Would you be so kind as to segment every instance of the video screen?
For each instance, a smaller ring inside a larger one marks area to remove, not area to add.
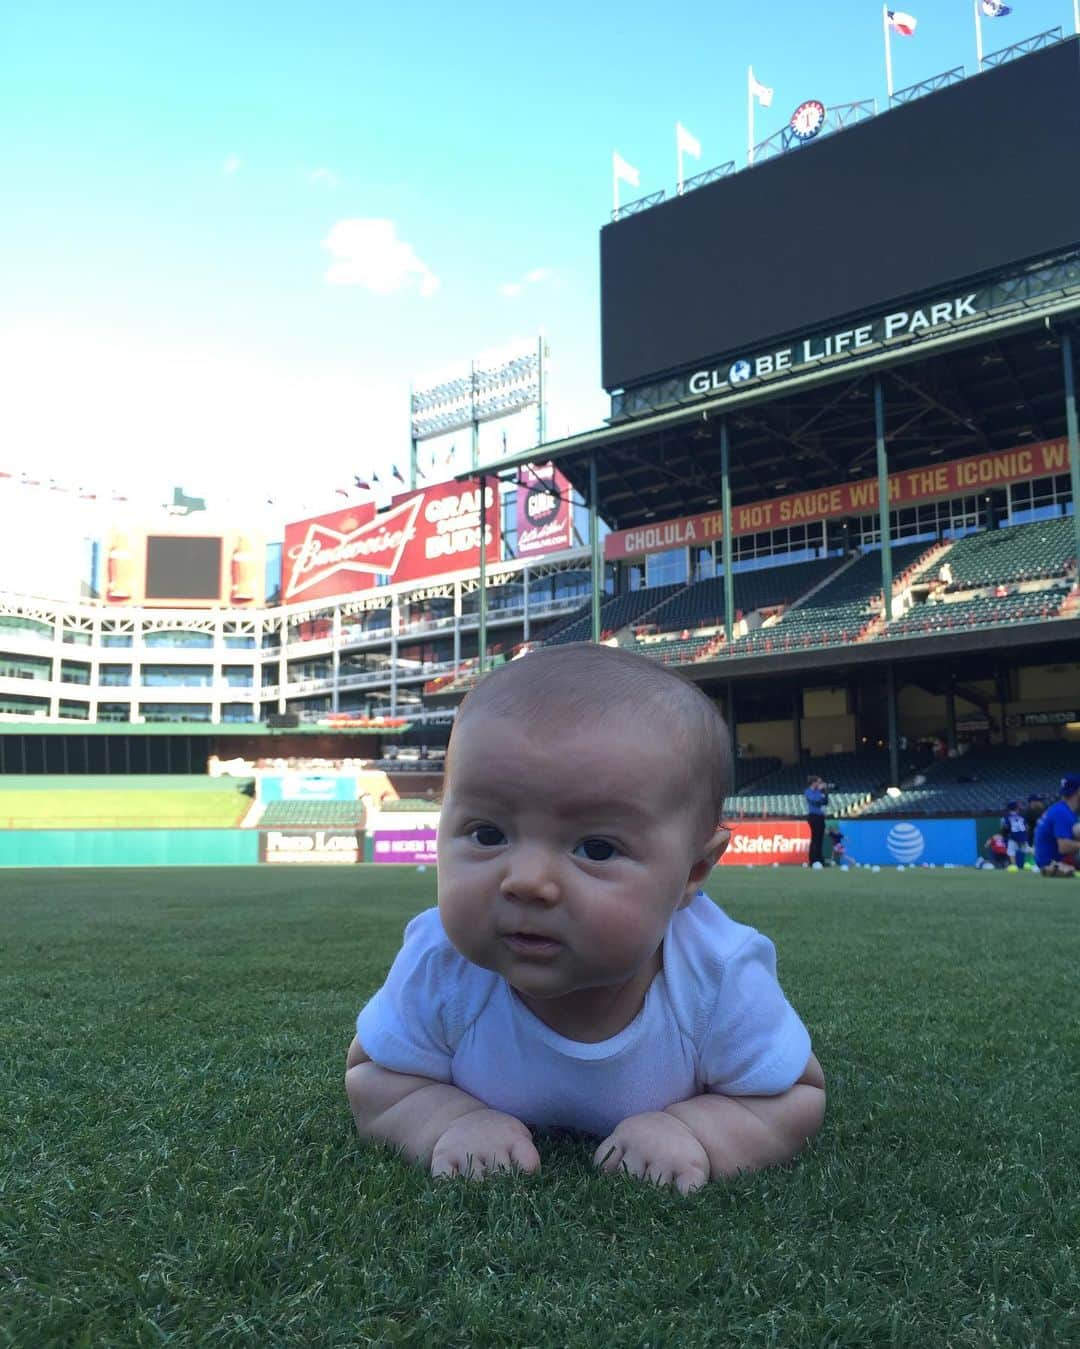
[[[996,67],[603,228],[601,241],[602,383],[612,390],[826,327],[857,313],[885,310],[901,298],[933,291],[946,299],[952,284],[1057,252],[1080,243],[1080,172],[1073,171],[1080,141],[1080,38]]]
[[[147,540],[146,583],[145,594],[147,599],[191,599],[214,600],[221,596],[222,539],[218,537],[183,537],[150,535]]]

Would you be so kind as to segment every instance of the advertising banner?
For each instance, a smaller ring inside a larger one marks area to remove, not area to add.
[[[737,821],[731,825],[732,839],[721,860],[721,865],[743,865],[802,864],[808,860],[810,838],[809,827],[804,821],[786,820],[769,821]]]
[[[521,471],[516,494],[517,536],[517,556],[528,557],[569,548],[572,544],[572,519],[569,481],[550,463],[524,467]]]
[[[399,829],[395,830],[379,829],[374,833],[373,861],[377,863],[395,863],[434,864],[436,860],[436,829],[429,827],[413,830]]]
[[[258,799],[264,802],[289,801],[324,801],[343,802],[356,801],[358,797],[358,785],[356,776],[337,774],[326,775],[303,773],[291,773],[282,775],[258,775],[257,788]]]
[[[363,861],[364,830],[358,829],[290,829],[261,831],[259,836],[260,848],[260,861],[272,864],[355,864]]]
[[[889,501],[893,507],[984,491],[989,487],[1069,472],[1068,441],[1060,439],[893,474],[889,478]],[[732,535],[738,535],[878,511],[878,486],[876,476],[841,485],[735,506],[732,511]],[[605,538],[604,553],[608,562],[691,545],[706,544],[722,536],[722,513],[714,512],[613,532]]]
[[[381,576],[394,583],[476,569],[480,560],[480,490],[478,481],[443,483],[395,498],[389,509],[377,514],[373,501],[286,525],[283,553],[282,601],[286,602],[324,598],[373,587]],[[489,478],[486,488],[486,561],[494,563],[500,560],[500,529],[497,485]]]
[[[919,866],[924,864],[970,866],[975,862],[978,852],[975,821],[971,819],[928,820],[913,821],[879,820],[843,820],[838,826],[843,832],[850,860],[865,864]]]

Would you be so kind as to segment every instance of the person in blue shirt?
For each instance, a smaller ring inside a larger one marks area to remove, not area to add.
[[[1060,783],[1060,799],[1043,813],[1035,830],[1035,864],[1044,876],[1075,876],[1080,846],[1080,773],[1066,775]]]
[[[810,846],[808,859],[810,864],[820,863],[824,866],[823,848],[826,820],[826,812],[829,800],[828,793],[828,784],[818,775],[810,775],[804,795],[807,802],[807,820],[810,830]]]

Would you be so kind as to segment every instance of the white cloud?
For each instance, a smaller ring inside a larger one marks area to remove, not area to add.
[[[337,221],[321,244],[335,259],[328,268],[324,278],[327,284],[360,286],[379,294],[387,295],[416,285],[422,297],[431,297],[439,287],[439,280],[415,252],[412,245],[397,237],[395,223],[389,219],[351,218]]]
[[[225,177],[230,177],[235,175],[242,166],[242,160],[236,154],[231,153],[222,161],[220,173]]]
[[[551,268],[533,268],[525,273],[520,279],[500,284],[498,289],[502,295],[508,298],[515,298],[521,295],[527,287],[538,285],[552,278],[554,274]]]
[[[311,171],[308,175],[308,181],[314,184],[322,183],[332,190],[337,188],[340,184],[341,180],[340,176],[327,167],[321,166]]]

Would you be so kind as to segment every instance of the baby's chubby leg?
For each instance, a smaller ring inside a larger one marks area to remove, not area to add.
[[[528,1128],[513,1116],[494,1110],[452,1085],[423,1077],[393,1072],[372,1062],[355,1037],[347,1055],[345,1086],[357,1130],[362,1139],[385,1142],[405,1153],[410,1159],[429,1167],[433,1175],[462,1175],[478,1179],[493,1170],[517,1168],[527,1172],[539,1170],[540,1160]]]

